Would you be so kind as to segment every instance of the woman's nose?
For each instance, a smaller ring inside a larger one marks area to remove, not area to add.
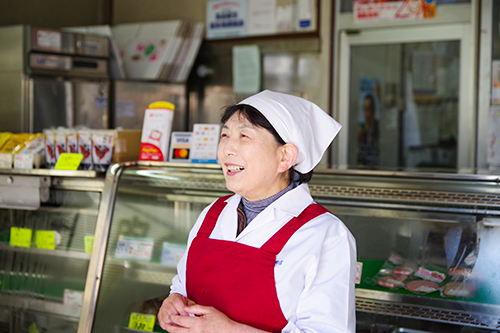
[[[235,140],[229,137],[219,143],[222,145],[222,149],[223,153],[225,156],[234,155],[236,154],[237,149]]]

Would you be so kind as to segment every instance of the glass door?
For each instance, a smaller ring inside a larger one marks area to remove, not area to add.
[[[340,31],[339,90],[339,120],[345,126],[339,137],[339,163],[340,167],[388,170],[429,170],[441,172],[456,172],[474,166],[473,148],[475,110],[472,102],[474,94],[473,75],[473,54],[471,50],[471,32],[468,24],[458,24],[438,27],[408,27],[350,31]]]

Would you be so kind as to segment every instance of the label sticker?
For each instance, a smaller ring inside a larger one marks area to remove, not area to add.
[[[81,307],[83,303],[83,297],[84,293],[80,291],[71,290],[69,289],[65,289],[64,292],[63,303],[64,305]]]
[[[88,236],[84,236],[84,240],[85,252],[87,253],[91,253],[93,248],[94,236],[92,235],[86,235]]]
[[[28,228],[25,228],[11,227],[10,240],[10,246],[25,247],[29,248],[31,246],[32,230]]]
[[[151,260],[154,243],[154,239],[150,238],[133,237],[129,237],[120,235],[118,241],[115,252],[115,257],[123,259],[134,259],[146,261],[150,261]]]
[[[33,169],[33,154],[16,154],[14,158],[14,168],[19,169]]]
[[[136,329],[139,330],[152,332],[154,328],[156,317],[155,315],[149,315],[132,312],[130,316],[129,324],[128,327],[132,329]]]
[[[46,230],[40,230],[35,232],[36,238],[36,247],[41,249],[45,249],[54,250],[56,245],[55,242],[55,235],[54,231]]]
[[[8,169],[12,168],[13,160],[13,158],[11,154],[5,153],[0,153],[0,168],[3,168]]]
[[[355,284],[360,284],[361,280],[362,273],[362,269],[363,263],[361,262],[357,262],[357,270]]]

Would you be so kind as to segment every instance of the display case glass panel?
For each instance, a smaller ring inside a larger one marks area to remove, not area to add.
[[[101,195],[100,191],[88,191],[51,188],[48,200],[35,210],[0,208],[0,309],[4,315],[0,315],[0,325],[6,328],[5,332],[76,332],[81,311],[86,279],[91,253]]]
[[[199,173],[192,172],[188,169],[180,170],[173,168],[163,169],[130,167],[124,170],[120,177],[113,207],[113,213],[109,229],[102,276],[92,329],[92,332],[124,332],[135,326],[131,316],[135,313],[154,316],[154,331],[162,331],[157,322],[156,316],[162,301],[169,294],[171,281],[176,274],[176,264],[185,251],[189,232],[202,210],[215,199],[228,193],[225,188],[222,173],[209,170]]]

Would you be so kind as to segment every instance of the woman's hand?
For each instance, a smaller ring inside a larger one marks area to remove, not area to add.
[[[173,323],[172,316],[190,316],[185,310],[186,306],[196,305],[196,303],[180,294],[173,293],[163,301],[162,305],[158,313],[158,321],[160,325],[163,329],[167,330],[166,326],[170,328]]]
[[[232,320],[224,314],[213,307],[209,307],[198,305],[193,305],[185,308],[185,311],[190,314],[187,316],[176,315],[172,316],[172,324],[167,325],[166,329],[170,333],[185,333],[189,332],[196,333],[220,333],[224,332],[235,333],[265,333],[264,331],[242,324],[236,322]]]
[[[214,333],[227,332],[236,332],[235,327],[237,324],[221,312],[212,307],[208,307],[199,305],[186,306],[184,311],[190,315],[184,316],[180,314],[171,316],[171,323],[167,325],[165,329],[170,333],[186,332],[207,333],[216,332]]]

